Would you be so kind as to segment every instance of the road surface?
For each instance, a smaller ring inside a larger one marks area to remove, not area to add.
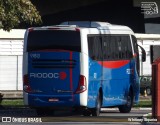
[[[88,125],[89,123],[95,125],[93,124],[98,124],[102,125],[105,124],[109,125],[114,123],[115,125],[124,124],[124,125],[131,124],[135,125],[143,123],[140,121],[135,121],[138,119],[142,119],[142,116],[145,114],[151,113],[151,108],[135,108],[129,113],[120,113],[117,108],[108,109],[101,109],[101,113],[99,117],[85,117],[80,114],[76,112],[64,111],[55,111],[53,115],[44,117],[45,116],[37,116],[36,112],[34,109],[14,107],[15,108],[1,108],[0,113],[0,118],[1,122],[3,121],[4,122],[0,124],[6,124],[8,123],[7,120],[13,124],[14,125],[15,123],[22,124],[28,125],[29,123],[27,122],[42,122],[43,124],[50,125],[51,123],[53,124],[60,125],[64,124],[67,125],[71,124],[70,125],[74,124],[75,125],[75,122],[79,125],[83,124]],[[37,125],[41,123],[31,123]]]

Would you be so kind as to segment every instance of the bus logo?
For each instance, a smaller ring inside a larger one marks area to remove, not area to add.
[[[58,73],[30,73],[30,78],[44,79],[48,79],[46,78],[51,79],[59,79],[63,80],[66,79],[67,75],[65,72],[62,72]]]
[[[65,72],[61,72],[59,73],[60,75],[60,79],[62,80],[66,79],[67,75]]]

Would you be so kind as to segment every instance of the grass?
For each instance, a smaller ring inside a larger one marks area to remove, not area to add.
[[[24,106],[23,99],[17,99],[13,100],[9,99],[5,99],[4,101],[3,99],[0,105],[5,106]],[[143,100],[145,101],[140,101],[139,104],[132,106],[136,108],[141,107],[148,107],[146,108],[152,107],[152,102],[147,100]]]
[[[147,101],[149,100],[145,101],[147,100],[143,101],[140,101],[139,104],[132,106],[135,107],[142,107],[151,108],[152,106],[152,101]]]
[[[0,105],[5,106],[23,106],[24,105],[23,100],[24,99],[17,99],[13,100],[9,99],[5,99],[4,101],[3,99]]]

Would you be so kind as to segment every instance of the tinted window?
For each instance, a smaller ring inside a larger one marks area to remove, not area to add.
[[[103,59],[106,60],[114,60],[129,59],[133,57],[131,43],[129,35],[104,35],[102,36],[103,46]]]
[[[139,56],[138,46],[136,37],[132,35],[132,41],[135,54],[134,52],[135,55],[136,53],[136,58],[135,56],[136,60],[136,66],[138,74],[139,76],[140,74],[140,69]]]
[[[70,31],[54,30],[42,30],[36,31],[37,30],[29,32],[28,39],[27,47],[27,51],[32,51],[48,49],[60,49],[64,50],[79,51],[81,50],[80,37],[80,32],[74,31]]]
[[[136,37],[132,35],[132,39],[134,51],[136,53],[138,53],[138,46]]]
[[[102,45],[101,37],[99,36],[88,36],[88,44],[89,56],[94,60],[102,60],[102,46],[101,43]]]

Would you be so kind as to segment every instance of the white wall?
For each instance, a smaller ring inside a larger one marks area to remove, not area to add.
[[[22,90],[22,63],[23,45],[23,39],[25,31],[26,30],[13,30],[9,32],[6,32],[2,30],[0,30],[0,90]]]
[[[151,75],[151,70],[150,55],[150,45],[160,45],[160,33],[159,35],[157,34],[135,34],[137,38],[138,42],[139,46],[140,45],[145,49],[146,53],[146,62],[141,63],[143,62],[141,62],[140,69],[140,75]]]
[[[0,54],[0,90],[22,90],[22,56],[12,56],[14,55],[10,56],[1,56]]]

